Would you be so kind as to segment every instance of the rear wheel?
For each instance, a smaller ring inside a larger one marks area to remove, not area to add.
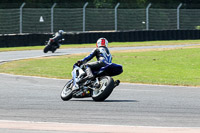
[[[103,77],[100,79],[100,87],[95,89],[93,92],[92,97],[94,101],[104,101],[112,92],[115,86],[114,85],[114,81],[111,77],[107,76]]]
[[[73,80],[71,80],[67,82],[65,86],[64,86],[62,91],[61,92],[61,99],[64,101],[70,100],[72,97],[72,90],[73,84]]]
[[[53,48],[52,51],[53,54],[56,50],[56,48]]]

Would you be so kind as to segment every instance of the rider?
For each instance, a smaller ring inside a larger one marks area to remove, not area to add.
[[[63,30],[58,30],[60,31],[56,32],[54,37],[50,39],[51,43],[55,43],[58,47],[59,49],[60,45],[59,41],[62,41],[64,32]]]
[[[73,86],[72,90],[75,90],[79,88],[78,85],[83,82],[84,82],[89,79],[92,79],[94,76],[92,72],[92,70],[97,70],[97,71],[101,68],[109,64],[110,63],[112,63],[112,55],[110,53],[108,47],[107,49],[108,43],[108,42],[106,38],[100,38],[97,40],[96,47],[98,48],[96,48],[92,51],[90,55],[87,56],[83,59],[77,62],[76,65],[80,66],[82,64],[88,63],[85,66],[86,69],[85,69],[87,76],[79,81],[77,81],[77,83]],[[96,55],[97,61],[89,63],[86,62],[90,61],[93,57],[95,57]]]

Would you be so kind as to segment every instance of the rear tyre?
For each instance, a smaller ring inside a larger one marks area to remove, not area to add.
[[[64,86],[62,91],[61,92],[61,99],[64,101],[70,100],[72,97],[72,90],[73,84],[73,80],[71,80],[67,82],[65,86]]]
[[[94,90],[92,95],[92,99],[95,101],[104,101],[112,92],[115,86],[114,85],[114,81],[111,77],[107,76],[103,77],[100,79],[100,87]]]
[[[58,49],[54,48],[52,49],[52,53],[53,53]]]

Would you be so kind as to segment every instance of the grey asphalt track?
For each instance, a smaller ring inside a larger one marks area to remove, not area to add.
[[[60,99],[60,93],[62,88],[67,81],[68,80],[64,80],[43,78],[23,76],[18,76],[6,74],[0,74],[0,120],[28,121],[41,122],[77,123],[91,124],[116,125],[143,126],[174,127],[200,127],[200,87],[180,87],[176,86],[154,85],[131,84],[123,83],[115,89],[109,98],[104,102],[94,102],[91,98],[77,99],[73,99],[65,102]],[[0,52],[0,61],[3,62],[18,59],[45,56],[42,51],[26,51],[4,52]],[[81,52],[87,52],[91,51],[90,47],[83,50],[77,49],[72,49],[67,51],[60,49],[54,54],[68,54]],[[17,130],[1,129],[0,127],[0,132],[11,132],[15,133],[22,132],[27,132],[19,129]],[[113,50],[117,50],[118,48],[113,48]],[[135,47],[139,49],[143,47]],[[126,48],[119,48],[122,49],[128,49]],[[52,55],[50,53],[46,55]],[[35,130],[30,132],[36,132]]]
[[[91,98],[79,99],[74,99],[65,102],[60,99],[60,93],[62,88],[67,81],[67,80],[48,79],[44,78],[30,77],[16,76],[0,74],[0,95],[1,93],[0,102],[0,120],[13,120],[28,121],[51,122],[74,123],[83,123],[124,125],[147,126],[156,126],[179,127],[200,127],[200,88],[192,87],[183,87],[165,86],[133,84],[129,84],[123,83],[117,87],[108,99],[104,102],[94,102]]]

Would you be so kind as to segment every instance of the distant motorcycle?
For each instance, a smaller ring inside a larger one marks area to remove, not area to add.
[[[63,43],[64,39],[63,37],[62,39],[62,33],[65,31],[59,30],[59,32],[58,32],[53,35],[54,37],[49,39],[49,40],[45,42],[45,47],[43,51],[44,53],[48,53],[46,52],[51,51],[53,54],[59,47],[60,49],[60,45]]]
[[[95,101],[104,101],[112,92],[114,88],[120,84],[120,81],[118,80],[114,81],[112,77],[110,76],[115,76],[120,74],[123,72],[122,67],[121,65],[110,63],[110,64],[104,67],[103,67],[98,71],[93,71],[95,78],[88,80],[83,83],[79,85],[79,89],[75,90],[72,90],[73,85],[77,82],[74,81],[78,81],[86,76],[86,74],[84,71],[84,65],[79,66],[76,64],[75,64],[72,72],[72,76],[73,78],[69,81],[66,84],[63,88],[61,92],[61,99],[64,101],[70,100],[72,98],[76,98],[93,97],[91,98]]]

